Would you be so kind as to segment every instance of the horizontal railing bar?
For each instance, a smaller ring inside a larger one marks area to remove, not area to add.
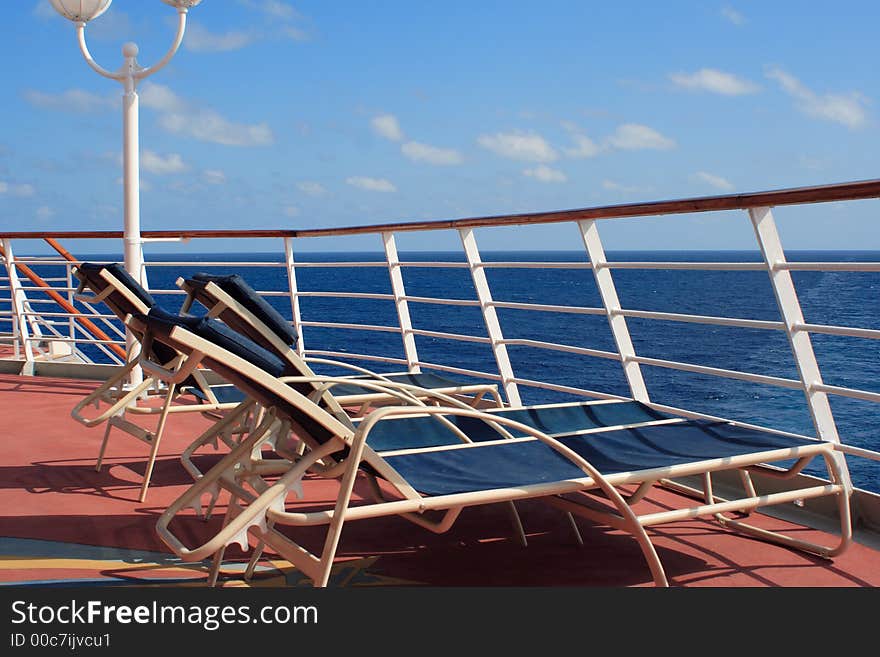
[[[72,314],[64,312],[47,312],[25,311],[20,314],[25,316],[46,317],[61,317],[69,319],[75,317]],[[92,314],[91,313],[83,315],[89,319],[117,319],[116,315],[108,314]]]
[[[172,238],[311,237],[337,236],[370,233],[457,229],[493,226],[531,225],[599,219],[611,219],[718,211],[867,199],[880,197],[880,180],[875,179],[818,186],[782,189],[747,193],[623,204],[556,211],[445,220],[435,220],[302,230],[268,230],[258,229],[228,230],[155,230],[141,232],[144,238]],[[122,231],[16,231],[0,231],[0,238],[11,239],[80,238],[119,239],[123,237]]]
[[[146,261],[143,266],[150,267],[233,267],[239,266],[246,267],[286,267],[286,263],[282,262],[242,261],[227,262],[227,261],[163,261]]]
[[[880,393],[834,385],[813,383],[809,387],[811,391],[816,391],[868,401],[876,403],[880,403]]]
[[[480,343],[491,344],[491,339],[487,337],[443,332],[420,329],[410,329],[408,332],[412,334],[427,337],[433,337],[441,339]]]
[[[101,340],[94,338],[90,339],[84,338],[65,338],[52,336],[50,340],[66,342],[100,345],[119,345],[124,346],[124,341],[106,340]],[[30,342],[39,342],[50,339],[48,336],[30,336],[26,338],[22,338],[23,341]]]
[[[316,350],[306,349],[304,353],[307,359],[310,356],[323,356],[337,358],[356,360],[362,360],[400,364],[406,366],[408,362],[404,359],[392,357],[370,355],[347,352],[340,352],[328,350]]]
[[[166,295],[185,295],[186,293],[185,291],[178,289],[157,289],[151,288],[148,290],[151,294]]]
[[[579,388],[537,381],[518,377],[514,377],[512,380],[515,384],[568,393],[583,396],[603,399],[626,400],[630,398],[622,396]]]
[[[400,327],[349,323],[323,322],[313,321],[302,321],[299,325],[307,327],[313,327],[337,329],[349,329],[371,331],[401,333]]]
[[[68,265],[68,261],[60,259],[40,259],[39,257],[31,256],[27,256],[23,257],[16,257],[13,262],[20,264],[32,264],[42,266],[52,266],[65,267]]]
[[[874,339],[880,339],[880,330],[830,325],[823,325],[806,323],[804,324],[795,324],[792,329],[807,331],[813,333],[818,333],[841,336]]]
[[[403,261],[397,264],[401,267],[424,268],[468,268],[469,264],[466,262],[432,261]]]
[[[405,301],[417,303],[443,305],[466,306],[480,306],[480,302],[478,300],[456,299],[448,299],[405,295],[401,297]]]
[[[614,311],[613,314],[619,314],[627,317],[693,323],[758,329],[781,330],[785,329],[784,323],[775,321],[746,319],[672,313],[627,309],[622,309],[618,311]]]
[[[875,451],[846,444],[839,444],[835,446],[835,450],[851,455],[876,461],[880,461],[880,452]]]
[[[766,271],[767,265],[761,262],[689,262],[655,261],[612,262],[599,266],[611,269],[623,269],[696,270],[753,271]]]
[[[377,267],[388,267],[387,262],[383,261],[363,261],[341,262],[309,262],[297,261],[294,266],[297,268],[336,268]]]
[[[526,303],[518,302],[492,301],[490,305],[500,308],[548,312],[576,314],[601,315],[606,315],[606,311],[601,308],[559,305]]]
[[[510,346],[522,346],[559,351],[619,361],[620,357],[619,353],[561,344],[559,343],[551,343],[528,339],[521,339],[513,338],[500,340],[499,342]]]
[[[571,262],[545,262],[523,261],[485,261],[476,265],[485,268],[520,268],[527,269],[531,268],[550,269],[592,269],[592,264],[588,262],[573,261]]]
[[[640,356],[635,356],[627,359],[641,364],[721,377],[742,380],[755,383],[770,385],[792,389],[803,389],[803,385],[800,381],[784,378],[712,367]]]
[[[299,291],[295,293],[297,297],[316,297],[339,298],[357,298],[366,299],[389,300],[394,300],[394,295],[386,293],[362,293],[358,292],[316,291]]]
[[[48,286],[50,287],[40,286],[28,286],[23,285],[19,286],[20,290],[28,292],[41,292],[45,293],[48,288],[57,292],[71,292],[76,291],[77,287]]]
[[[790,262],[779,263],[774,266],[778,269],[801,271],[833,271],[856,272],[880,272],[880,262]]]
[[[158,289],[150,288],[149,291],[151,294],[166,295],[184,295],[187,293],[180,289]],[[276,296],[288,296],[291,294],[287,291],[256,291],[261,296],[267,297]]]
[[[489,373],[452,366],[422,361],[417,361],[415,365],[426,368],[469,376],[476,378],[480,378],[497,381],[502,381],[502,377],[498,374]]]

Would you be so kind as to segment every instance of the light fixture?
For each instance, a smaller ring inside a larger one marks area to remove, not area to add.
[[[123,242],[125,269],[133,278],[146,286],[144,275],[140,215],[138,100],[137,87],[140,81],[164,68],[178,51],[183,39],[189,9],[199,4],[202,0],[163,0],[164,4],[177,8],[178,18],[177,34],[168,51],[156,64],[148,67],[140,66],[136,60],[139,48],[133,43],[125,43],[122,48],[124,63],[117,71],[107,70],[95,62],[86,44],[85,32],[87,23],[104,13],[113,0],[48,0],[58,13],[75,23],[79,48],[88,65],[100,75],[123,84],[122,106],[123,112],[123,211],[124,231]],[[129,330],[127,333],[127,344],[130,358],[139,345]],[[142,375],[139,366],[132,370],[129,383],[135,385],[141,382]]]
[[[193,7],[199,4],[203,0],[162,0],[167,4],[175,7],[179,9],[188,9]]]
[[[108,9],[113,0],[49,0],[58,13],[72,21],[85,23],[98,17]]]

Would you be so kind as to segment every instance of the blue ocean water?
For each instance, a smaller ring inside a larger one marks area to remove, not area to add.
[[[614,270],[612,273],[623,308],[778,321],[780,317],[767,274],[759,271]],[[629,329],[638,355],[795,379],[799,378],[784,332],[628,318]],[[799,433],[815,434],[803,393],[799,391],[642,365],[652,401]],[[880,329],[880,273],[792,272],[806,322]],[[602,305],[591,270],[573,268],[530,269],[490,268],[486,270],[495,301],[598,307]],[[619,362],[521,346],[508,347],[515,376],[622,395],[629,393]],[[504,336],[616,351],[605,316],[497,309]],[[880,351],[872,340],[814,334],[811,339],[826,383],[880,392]],[[303,297],[300,303],[303,320],[397,326],[397,314],[392,300]],[[298,268],[296,280],[301,291],[390,293],[388,268]],[[400,334],[346,329],[304,327],[305,348],[404,357]],[[477,299],[467,268],[405,267],[402,272],[408,296]],[[258,291],[288,291],[284,267],[210,266],[196,264],[192,267],[148,267],[150,289],[173,289],[175,278],[206,270],[216,273],[239,273]],[[880,451],[880,407],[869,402],[830,396],[842,441]],[[489,345],[415,336],[420,360],[480,371],[498,371]],[[431,304],[409,303],[413,326],[420,329],[485,337],[487,333],[478,308]],[[758,252],[609,252],[611,261],[680,261],[717,262],[761,261]],[[484,261],[586,262],[584,252],[515,252],[483,253]],[[880,261],[880,252],[787,252],[791,261]],[[880,492],[880,469],[876,462],[847,457],[856,486]],[[281,254],[185,254],[189,262],[282,262]],[[383,253],[314,254],[297,254],[297,262],[384,261]],[[566,394],[520,386],[524,404],[573,399]],[[402,261],[464,262],[462,253],[401,253]],[[290,298],[269,295],[268,300],[287,318],[292,317]],[[158,295],[160,303],[176,310],[181,296]],[[361,360],[359,364],[383,372],[395,367]],[[175,261],[181,256],[155,255],[149,261]]]

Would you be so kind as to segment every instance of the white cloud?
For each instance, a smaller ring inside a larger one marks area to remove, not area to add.
[[[280,0],[238,0],[238,3],[251,9],[255,9],[264,13],[273,18],[278,18],[288,20],[301,18],[301,16],[294,7],[287,3]]]
[[[411,160],[437,165],[454,165],[461,164],[463,159],[460,153],[456,150],[436,147],[414,141],[410,141],[401,146],[401,150],[404,155]]]
[[[370,122],[375,133],[384,138],[394,141],[399,141],[403,140],[404,136],[397,119],[393,114],[384,114],[374,117]]]
[[[300,214],[300,210],[297,206],[288,205],[283,208],[283,213],[288,217],[295,217]]]
[[[682,72],[670,74],[670,78],[677,86],[688,89],[709,91],[714,93],[731,96],[748,94],[757,92],[759,87],[750,81],[716,69],[704,68],[690,74]]]
[[[295,41],[301,42],[309,40],[309,35],[306,31],[295,26],[288,25],[280,28],[280,34],[285,37]]]
[[[230,121],[213,110],[205,109],[199,111],[195,114],[166,114],[160,118],[160,125],[170,133],[187,135],[198,140],[232,146],[251,146],[272,144],[274,140],[274,135],[266,123],[252,125],[235,123]]]
[[[699,181],[703,182],[717,189],[725,191],[731,191],[735,189],[735,186],[729,181],[723,177],[706,172],[701,171],[692,176]]]
[[[565,122],[561,125],[570,133],[574,146],[569,148],[563,148],[562,151],[569,157],[578,158],[593,157],[599,154],[602,149],[595,142],[582,132],[574,123]]]
[[[781,88],[797,101],[797,107],[809,116],[838,123],[852,129],[861,128],[867,121],[867,113],[865,108],[866,98],[858,92],[853,92],[847,95],[835,94],[829,94],[819,95],[807,87],[792,75],[779,68],[773,68],[767,71],[767,77],[778,82]]]
[[[33,90],[26,90],[23,95],[26,101],[32,105],[40,108],[77,113],[86,113],[101,112],[118,106],[118,97],[103,96],[79,89],[71,89],[57,94],[51,94]]]
[[[187,103],[170,89],[169,87],[151,82],[147,82],[142,87],[139,93],[139,101],[142,106],[157,110],[161,112],[184,112],[187,108]]]
[[[32,13],[34,16],[42,19],[59,18],[59,14],[55,11],[49,3],[44,0],[39,0],[33,8]]]
[[[602,181],[602,187],[607,190],[612,191],[628,193],[632,193],[648,191],[644,188],[626,185],[607,179]]]
[[[290,5],[284,2],[277,0],[265,0],[261,4],[261,8],[263,11],[271,16],[278,18],[289,19],[298,18],[299,16],[298,12]]]
[[[186,38],[184,42],[189,50],[196,52],[222,52],[238,50],[247,46],[257,39],[257,33],[235,30],[220,34],[211,32],[199,24],[190,23],[187,28]]]
[[[720,11],[721,16],[731,23],[737,26],[743,25],[746,21],[745,16],[735,9],[729,6],[724,6]]]
[[[346,178],[346,183],[364,190],[380,192],[395,192],[397,190],[393,183],[386,179],[381,179],[369,177],[357,176]]]
[[[225,173],[221,170],[204,170],[202,174],[202,178],[207,184],[218,185],[224,184],[227,179]]]
[[[244,35],[250,38],[246,45],[270,37],[281,37],[301,42],[309,39],[309,35],[304,29],[292,24],[305,18],[289,3],[278,0],[238,0],[238,3],[265,15],[268,27],[259,31],[252,30]]]
[[[212,109],[198,107],[186,101],[165,86],[153,83],[146,83],[140,95],[143,106],[158,110],[161,114],[158,124],[172,134],[184,135],[203,141],[233,146],[254,146],[273,144],[275,135],[266,123],[254,124],[242,124],[231,121]]]
[[[18,197],[31,197],[35,195],[35,189],[33,185],[26,183],[8,183],[4,181],[0,181],[0,195],[6,195]]]
[[[567,176],[561,171],[542,164],[532,169],[527,169],[523,171],[523,175],[534,178],[545,183],[559,183],[567,181]]]
[[[613,135],[607,138],[607,143],[613,147],[624,150],[641,150],[645,149],[666,150],[676,147],[675,141],[661,134],[655,130],[647,126],[639,124],[623,124],[618,127]]]
[[[37,220],[42,221],[47,221],[52,218],[55,214],[54,210],[48,206],[43,205],[37,208],[35,213]]]
[[[485,148],[503,157],[519,160],[538,162],[551,162],[556,160],[558,156],[556,152],[543,137],[537,134],[516,132],[512,133],[497,133],[493,135],[481,135],[478,139],[478,143]]]
[[[326,189],[320,183],[312,181],[301,181],[296,183],[296,187],[302,192],[308,195],[317,197],[326,194]]]
[[[181,156],[175,153],[169,154],[164,157],[150,150],[144,150],[140,158],[140,163],[142,168],[147,171],[159,175],[165,175],[183,172],[189,168],[184,162]]]

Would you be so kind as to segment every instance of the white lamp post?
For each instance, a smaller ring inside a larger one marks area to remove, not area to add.
[[[141,67],[137,62],[138,46],[133,43],[125,43],[122,48],[124,62],[121,68],[114,72],[109,71],[97,64],[89,52],[85,38],[85,28],[87,23],[104,13],[113,0],[50,0],[51,4],[61,15],[75,23],[79,46],[83,56],[90,67],[102,76],[118,81],[123,84],[123,148],[124,228],[124,261],[126,270],[138,281],[143,282],[142,272],[143,266],[141,245],[139,189],[139,136],[137,83],[166,66],[178,50],[184,36],[188,10],[199,4],[202,0],[161,0],[178,10],[178,27],[175,39],[165,56],[153,66]],[[139,383],[140,371],[138,367],[132,373],[132,383]],[[134,347],[133,337],[129,333],[127,339],[128,349],[130,355]]]

